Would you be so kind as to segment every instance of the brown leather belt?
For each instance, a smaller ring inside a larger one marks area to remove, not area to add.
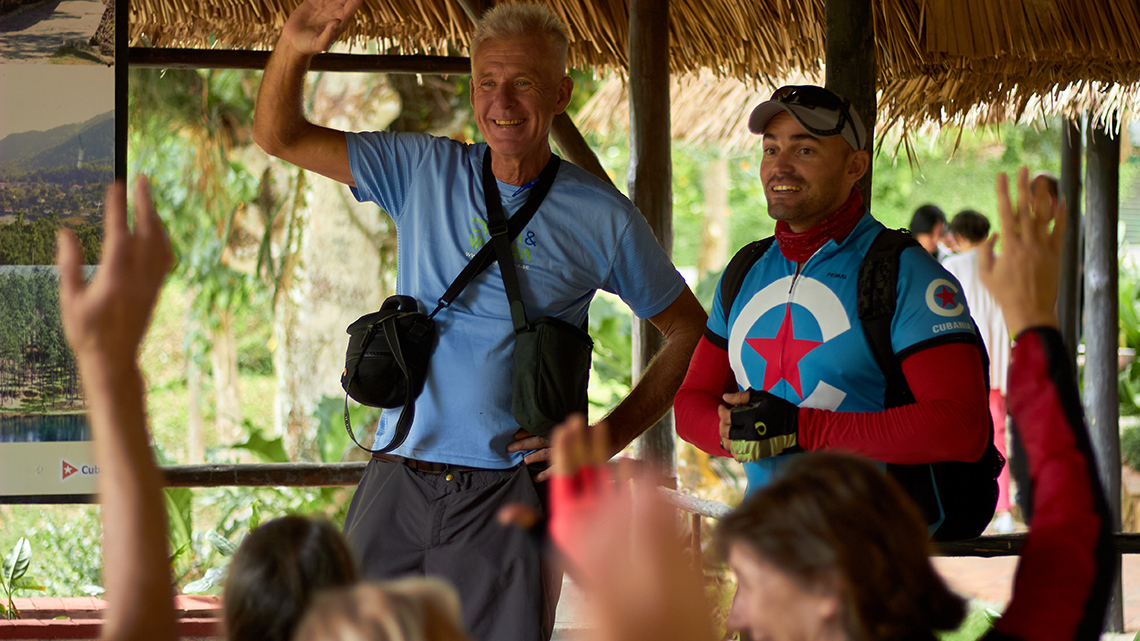
[[[478,468],[412,459],[397,455],[377,453],[373,453],[371,458],[387,462],[402,464],[414,470],[435,474],[447,472],[458,472],[476,470],[482,468]]]

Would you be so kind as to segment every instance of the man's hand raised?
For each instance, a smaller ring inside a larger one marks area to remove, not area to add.
[[[293,11],[285,25],[282,34],[281,42],[290,44],[298,53],[309,55],[320,53],[328,50],[347,25],[349,20],[362,4],[362,0],[307,0]]]
[[[979,277],[1001,308],[1011,337],[1016,337],[1022,330],[1036,326],[1057,326],[1056,307],[1061,252],[1064,236],[1065,220],[1063,203],[1053,201],[1045,190],[1039,190],[1036,198],[1030,195],[1028,168],[1022,167],[1018,173],[1017,205],[1011,200],[1007,176],[1003,173],[998,176],[996,186],[1001,226],[1001,254],[996,257],[993,251],[998,237],[993,235],[979,251]]]

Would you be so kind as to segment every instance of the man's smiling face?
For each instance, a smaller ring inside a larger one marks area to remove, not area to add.
[[[838,209],[850,195],[851,189],[865,171],[868,158],[866,152],[854,152],[848,143],[840,136],[820,138],[809,133],[787,113],[779,113],[768,122],[763,132],[761,165],[760,172],[768,205],[768,213],[774,220],[787,222],[795,233],[806,231]]]
[[[555,115],[565,110],[570,98],[573,82],[563,74],[556,48],[544,38],[538,35],[507,39],[488,39],[479,44],[473,60],[471,95],[477,126],[496,156],[496,164],[501,161],[526,166],[537,164],[539,171],[545,163],[549,149],[548,137],[551,124]]]

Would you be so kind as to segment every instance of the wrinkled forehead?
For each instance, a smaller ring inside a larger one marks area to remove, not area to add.
[[[539,34],[529,34],[521,36],[498,38],[488,38],[480,42],[471,58],[472,75],[476,76],[503,72],[538,72],[561,78],[565,73],[565,65],[557,46],[552,39]]]

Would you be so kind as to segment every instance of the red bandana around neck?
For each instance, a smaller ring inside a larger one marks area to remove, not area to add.
[[[863,200],[858,187],[853,187],[851,194],[843,205],[824,220],[802,233],[793,232],[786,221],[777,221],[775,229],[775,237],[781,252],[786,259],[795,262],[805,262],[829,240],[833,239],[838,243],[843,241],[853,229],[861,218],[863,210]]]

